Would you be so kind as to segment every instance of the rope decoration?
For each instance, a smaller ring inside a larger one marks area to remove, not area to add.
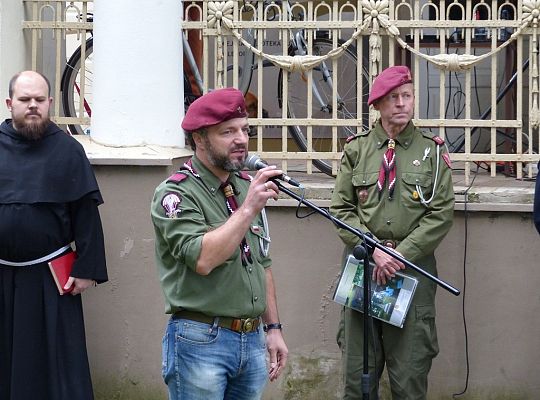
[[[273,55],[267,54],[256,48],[250,43],[245,40],[238,31],[234,29],[233,18],[233,12],[234,2],[230,0],[222,2],[208,2],[208,27],[216,29],[219,37],[223,34],[221,30],[223,25],[235,38],[256,55],[265,59],[271,62],[278,67],[291,72],[307,71],[315,67],[324,61],[337,58],[344,54],[348,47],[352,45],[361,33],[361,30],[357,30],[349,39],[338,47],[332,50],[325,55],[320,56],[314,55],[297,55],[293,56],[283,55]],[[218,43],[218,52],[220,48],[222,52],[222,40],[220,39]],[[224,66],[220,66],[222,72]]]
[[[540,79],[538,61],[538,26],[540,14],[540,0],[523,0],[522,7],[522,18],[521,23],[507,40],[495,49],[479,56],[468,54],[445,54],[429,55],[422,53],[409,45],[401,38],[399,29],[389,18],[390,6],[389,0],[361,0],[363,19],[361,27],[355,31],[349,39],[340,46],[321,56],[313,55],[300,55],[290,56],[266,54],[245,40],[234,26],[233,16],[234,6],[234,0],[208,2],[208,27],[216,29],[218,37],[217,71],[218,75],[218,83],[222,85],[224,68],[223,63],[223,33],[222,28],[224,28],[253,53],[271,62],[278,67],[290,72],[302,72],[310,70],[324,61],[340,57],[350,45],[354,43],[363,31],[372,30],[369,38],[370,56],[370,63],[369,70],[372,77],[377,77],[382,57],[382,39],[379,30],[384,29],[402,48],[433,64],[438,68],[446,71],[459,72],[467,71],[480,62],[496,54],[518,38],[524,29],[533,27],[532,43],[533,53],[531,68],[532,90],[532,104],[530,116],[531,123],[535,129],[540,126]]]
[[[208,27],[212,28],[216,28],[217,34],[217,60],[216,64],[217,74],[217,87],[223,87],[224,65],[223,66],[224,54],[223,48],[224,46],[224,39],[222,33],[222,23],[231,31],[233,27],[233,16],[234,2],[231,0],[223,2],[208,2]]]
[[[364,16],[361,30],[366,30],[371,28],[371,33],[369,38],[370,56],[370,65],[369,67],[370,75],[374,77],[378,74],[382,53],[381,54],[382,39],[379,33],[380,26],[381,26],[388,31],[392,31],[397,35],[399,35],[399,30],[389,23],[389,0],[375,1],[362,0],[361,4]]]
[[[523,8],[522,27],[531,25],[533,28],[533,34],[531,39],[532,43],[531,69],[530,73],[532,86],[531,91],[531,97],[532,103],[529,118],[530,123],[533,128],[537,128],[540,127],[540,117],[539,94],[539,78],[538,55],[538,27],[540,12],[540,2],[532,0],[525,0],[523,3]]]

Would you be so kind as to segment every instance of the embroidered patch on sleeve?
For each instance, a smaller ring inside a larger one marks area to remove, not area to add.
[[[176,193],[168,192],[170,193],[165,194],[161,201],[161,204],[164,209],[166,214],[168,218],[176,218],[181,211],[179,207],[182,200],[181,200],[180,196]]]

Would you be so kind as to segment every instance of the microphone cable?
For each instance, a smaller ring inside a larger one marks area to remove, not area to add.
[[[464,332],[465,352],[466,373],[464,387],[462,391],[457,393],[452,393],[452,398],[456,398],[463,395],[467,392],[469,383],[470,373],[469,347],[468,332],[466,313],[466,303],[467,284],[466,265],[468,253],[467,251],[468,247],[468,210],[467,206],[468,202],[468,193],[472,186],[479,172],[479,166],[477,163],[477,168],[471,182],[464,192],[464,242],[463,265],[463,279],[462,302],[462,316]]]

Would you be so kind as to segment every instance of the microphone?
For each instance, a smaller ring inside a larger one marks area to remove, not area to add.
[[[250,154],[247,158],[244,164],[248,170],[259,170],[268,166],[268,165],[265,161],[261,159],[259,155],[255,154]],[[276,179],[279,179],[293,186],[298,187],[302,187],[302,185],[297,181],[285,174],[280,175],[282,176],[273,177]]]

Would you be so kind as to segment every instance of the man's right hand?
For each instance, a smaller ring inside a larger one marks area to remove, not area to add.
[[[276,183],[275,183],[269,179],[282,175],[283,171],[276,168],[276,166],[269,166],[259,170],[251,182],[248,192],[244,201],[240,208],[245,210],[253,217],[257,215],[266,205],[267,201],[271,198],[278,200],[279,189]]]
[[[376,265],[373,271],[373,278],[379,285],[384,284],[390,279],[395,276],[395,273],[400,270],[405,269],[405,265],[390,255],[387,254],[380,249],[376,248],[373,254],[373,259]],[[401,256],[403,256],[400,253],[393,249],[389,248],[392,251]]]

